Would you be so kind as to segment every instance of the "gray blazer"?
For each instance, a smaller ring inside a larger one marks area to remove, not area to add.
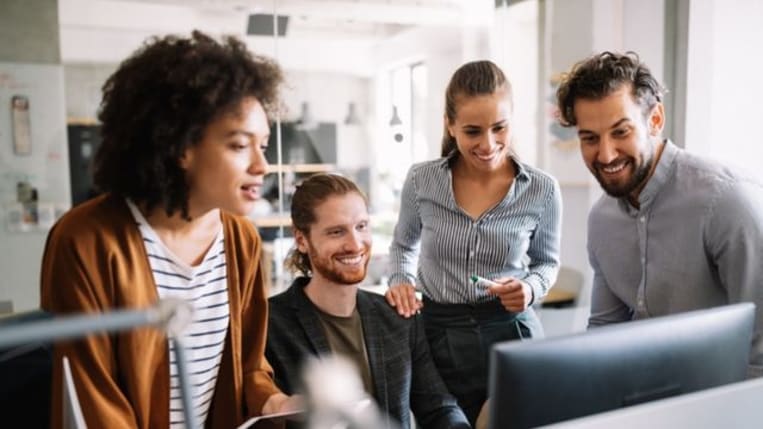
[[[470,428],[469,423],[453,397],[448,392],[432,360],[420,317],[404,319],[393,310],[382,296],[359,290],[357,297],[357,306],[363,324],[364,336],[374,388],[373,396],[381,410],[386,412],[403,428],[408,428],[412,410],[418,425],[423,428]],[[273,367],[277,385],[288,395],[300,389],[300,376],[303,363],[308,357],[331,354],[330,348],[314,306],[305,294],[303,289],[310,279],[302,277],[298,279],[284,292],[269,299],[269,318],[266,357]]]

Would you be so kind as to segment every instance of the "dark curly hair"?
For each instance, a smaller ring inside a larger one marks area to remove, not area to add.
[[[186,149],[200,141],[207,126],[221,115],[236,111],[244,98],[255,97],[270,116],[279,108],[278,92],[283,79],[282,70],[272,60],[250,53],[243,42],[233,37],[224,37],[221,44],[202,32],[194,31],[190,38],[171,36],[151,38],[119,66],[103,85],[103,96],[98,117],[102,124],[102,142],[94,161],[94,182],[97,190],[127,197],[146,205],[148,210],[161,206],[169,216],[179,211],[188,220],[188,200],[189,188],[179,162]]]
[[[577,125],[577,120],[574,114],[574,104],[577,99],[586,99],[597,100],[607,96],[619,89],[624,85],[630,85],[635,99],[641,106],[645,115],[660,101],[661,102],[666,90],[651,73],[647,66],[641,62],[637,54],[629,51],[624,54],[609,52],[603,52],[592,56],[574,65],[570,72],[563,75],[562,80],[556,92],[557,103],[559,110],[561,125],[568,127]]]
[[[499,90],[505,90],[510,102],[512,98],[512,88],[503,71],[493,62],[486,60],[479,60],[465,63],[454,72],[446,89],[445,98],[445,116],[450,123],[455,120],[458,103],[458,98],[464,96],[469,97],[492,94]],[[455,138],[450,135],[447,129],[447,125],[444,126],[441,148],[441,156],[445,157],[457,148]]]
[[[291,217],[293,228],[308,236],[312,224],[316,222],[315,208],[332,196],[340,196],[352,193],[359,194],[368,205],[367,198],[353,181],[339,174],[327,173],[319,173],[309,177],[297,186],[291,202]],[[288,253],[284,265],[291,272],[309,276],[312,269],[308,255],[300,252],[295,246]]]

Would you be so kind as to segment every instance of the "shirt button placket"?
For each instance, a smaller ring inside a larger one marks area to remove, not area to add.
[[[469,273],[473,272],[475,268],[474,257],[475,253],[475,249],[477,245],[477,240],[478,240],[476,228],[476,222],[472,221],[470,227],[469,248],[467,269]]]
[[[648,314],[645,304],[645,300],[647,281],[647,233],[646,226],[647,214],[639,214],[637,223],[641,268],[641,280],[637,294],[637,307],[636,312],[639,314],[644,315]]]

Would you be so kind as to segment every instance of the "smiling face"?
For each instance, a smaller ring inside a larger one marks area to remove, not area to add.
[[[657,103],[650,111],[645,113],[643,107],[633,98],[630,85],[623,85],[619,89],[600,99],[578,99],[574,104],[574,110],[583,159],[606,193],[616,198],[628,197],[633,201],[637,201],[638,195],[652,174],[656,159],[655,154],[664,122],[664,111],[661,103]]]
[[[367,206],[362,196],[354,192],[331,196],[314,208],[315,221],[310,226],[308,234],[295,229],[295,239],[299,252],[309,255],[314,280],[344,285],[353,285],[361,282],[365,278],[370,256],[372,243]]]
[[[267,146],[270,129],[266,114],[261,104],[254,97],[243,99],[238,108],[215,119],[205,128],[201,141],[187,149],[180,162],[181,166],[185,171],[189,189],[189,212],[192,216],[215,209],[221,209],[240,215],[247,215],[253,208],[254,203],[260,196],[260,191],[268,166],[264,153]]]
[[[446,118],[446,126],[450,135],[455,138],[460,155],[466,165],[479,171],[492,171],[502,168],[508,161],[509,142],[510,138],[509,124],[512,108],[511,103],[506,91],[502,89],[491,94],[463,97],[458,100],[455,117],[451,122]]]

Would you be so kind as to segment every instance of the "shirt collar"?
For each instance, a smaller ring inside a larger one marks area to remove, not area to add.
[[[646,185],[639,194],[639,201],[640,211],[649,206],[664,185],[669,179],[678,154],[680,149],[668,139],[666,139],[663,150],[652,175],[648,180]],[[620,203],[625,205],[628,210],[633,208],[628,201],[626,197],[620,199]]]

